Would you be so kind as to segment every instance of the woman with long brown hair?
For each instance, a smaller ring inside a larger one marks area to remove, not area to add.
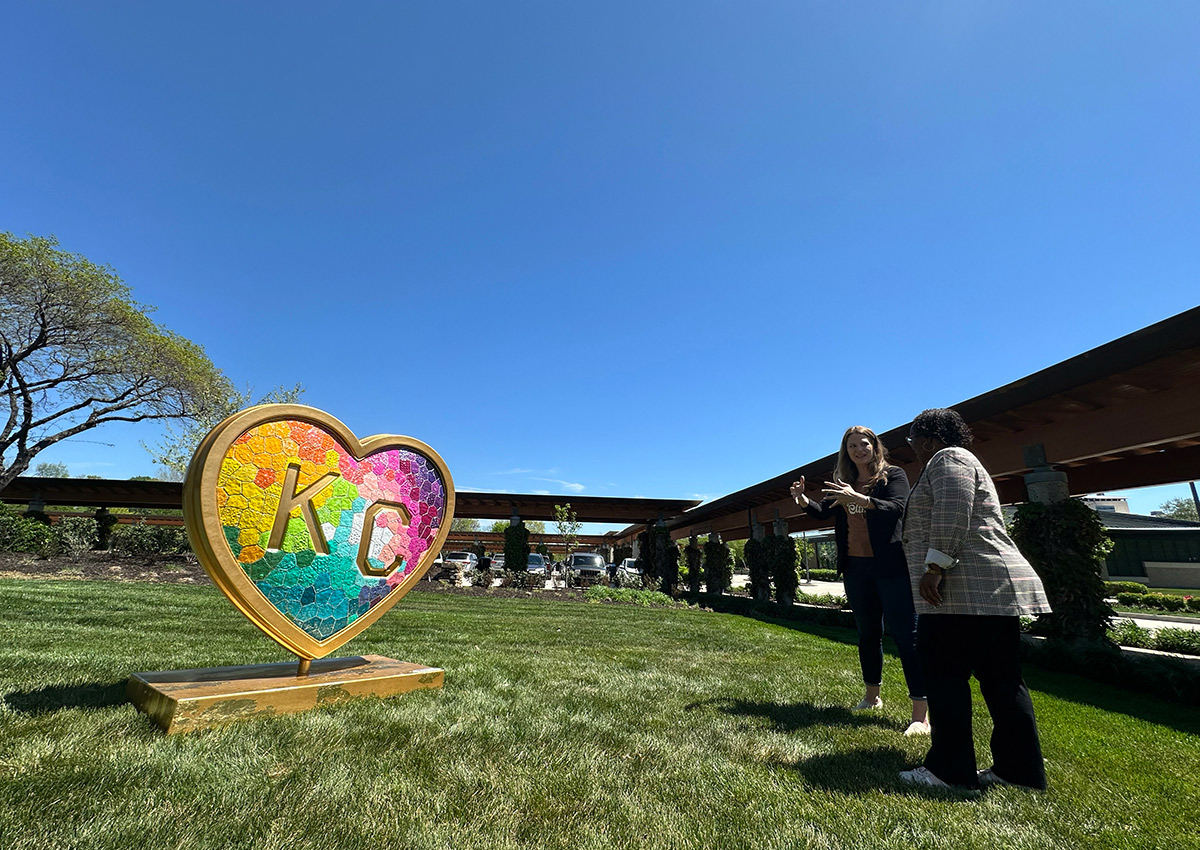
[[[837,568],[857,624],[859,657],[866,691],[856,710],[881,709],[884,624],[897,646],[912,705],[911,721],[905,735],[927,734],[929,729],[925,688],[916,654],[916,620],[901,536],[901,519],[910,487],[904,470],[888,463],[886,450],[872,429],[854,425],[843,434],[833,478],[821,492],[821,501],[807,498],[803,476],[791,486],[791,494],[810,516],[822,520],[834,519],[838,557]]]

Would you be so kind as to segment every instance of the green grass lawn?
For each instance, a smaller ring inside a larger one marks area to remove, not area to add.
[[[6,580],[0,589],[0,848],[14,848],[499,848],[520,847],[785,848],[1193,848],[1200,847],[1200,709],[1164,703],[1075,678],[1026,668],[1040,721],[1051,786],[1046,794],[1001,788],[976,797],[906,789],[896,772],[920,761],[927,742],[902,737],[908,710],[896,659],[887,660],[884,713],[858,716],[845,709],[861,696],[855,649],[847,630],[791,627],[702,611],[414,593],[340,654],[378,653],[446,668],[446,688],[166,738],[122,699],[129,672],[285,660],[288,656],[251,626],[213,588],[95,582]],[[988,720],[977,695],[976,727],[981,767],[987,766]]]

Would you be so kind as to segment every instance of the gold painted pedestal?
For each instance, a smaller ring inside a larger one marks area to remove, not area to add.
[[[443,687],[444,670],[373,655],[368,656],[312,660],[308,675],[299,678],[296,662],[233,667],[138,673],[131,675],[127,687],[127,698],[169,734],[211,727],[243,719],[299,712],[320,706],[366,697],[385,697],[421,689]]]

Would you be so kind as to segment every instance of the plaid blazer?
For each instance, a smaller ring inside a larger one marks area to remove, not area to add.
[[[1007,534],[994,484],[979,460],[965,448],[951,447],[935,453],[922,472],[908,499],[903,520],[903,541],[913,592],[915,609],[918,614],[1029,615],[1051,612],[1041,580]],[[940,590],[944,602],[935,608],[920,597],[918,588],[927,563],[939,564],[946,572]]]

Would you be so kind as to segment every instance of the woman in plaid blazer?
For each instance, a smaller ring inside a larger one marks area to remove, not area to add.
[[[903,520],[903,540],[918,618],[917,649],[927,686],[931,725],[931,747],[922,766],[900,774],[902,779],[919,784],[968,786],[1008,784],[1045,789],[1046,779],[1032,703],[1019,669],[1020,617],[1051,611],[1040,579],[1007,534],[994,484],[979,460],[969,451],[972,433],[957,412],[947,409],[925,410],[914,419],[908,440],[924,468],[908,499]],[[991,742],[993,766],[977,773],[972,733],[970,677],[974,673],[994,724]]]

